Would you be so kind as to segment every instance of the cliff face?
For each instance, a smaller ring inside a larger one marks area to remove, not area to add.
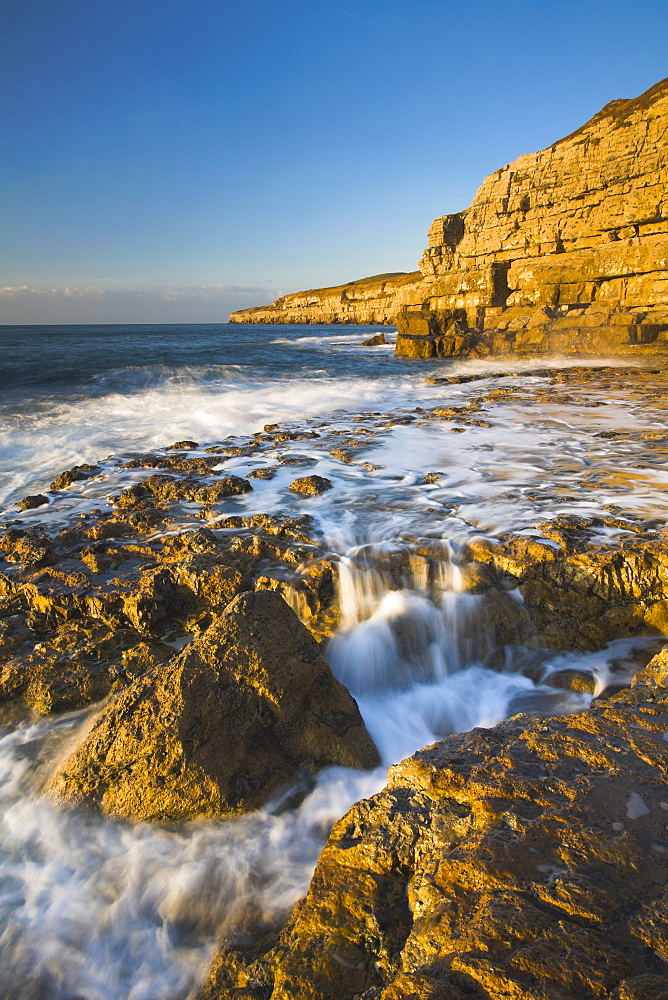
[[[407,304],[421,303],[424,297],[424,282],[421,271],[407,273],[395,273],[376,276],[338,286],[305,291],[283,296],[270,305],[238,311],[230,315],[230,323],[277,324],[336,324],[340,323],[393,325],[396,320],[397,311]]]
[[[668,88],[666,79],[635,100],[612,102],[578,131],[539,153],[523,156],[485,180],[468,211],[436,219],[429,230],[429,245],[419,264],[429,288],[422,310],[406,317],[399,330],[408,336],[403,349],[422,347],[426,354],[511,349],[598,349],[655,343],[668,328]],[[410,345],[411,335],[433,339]]]
[[[468,210],[434,220],[418,274],[378,279],[288,296],[265,308],[234,313],[231,322],[396,322],[399,328],[398,353],[424,356],[517,351],[559,350],[645,352],[668,346],[668,80],[664,80],[636,99],[613,101],[581,128],[543,151],[521,157],[485,179]]]

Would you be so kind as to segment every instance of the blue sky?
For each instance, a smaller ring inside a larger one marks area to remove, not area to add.
[[[668,4],[663,0],[583,0],[546,3],[534,0],[155,0],[0,0],[0,322],[222,322],[232,308],[267,302],[280,294],[386,271],[415,269],[432,218],[467,206],[483,177],[517,156],[545,146],[576,128],[611,99],[635,96],[668,74]]]

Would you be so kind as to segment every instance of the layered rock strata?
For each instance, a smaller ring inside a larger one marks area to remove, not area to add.
[[[387,787],[375,797],[357,803],[335,827],[317,865],[307,896],[281,935],[221,952],[200,999],[275,1000],[442,1000],[665,1000],[668,996],[668,925],[666,914],[668,731],[667,659],[664,652],[636,677],[634,687],[577,715],[547,719],[521,715],[490,729],[451,736],[390,769]]]
[[[382,317],[352,310],[329,289],[285,297],[266,309],[232,314],[235,322],[395,322],[398,327],[397,353],[421,357],[517,352],[575,351],[583,353],[646,353],[668,349],[668,93],[668,80],[664,80],[636,99],[613,101],[574,133],[539,152],[520,157],[485,179],[468,210],[436,218],[428,233],[428,246],[419,262],[421,279],[407,275],[399,289],[389,284]]]
[[[232,323],[273,324],[368,324],[391,325],[395,323],[397,311],[401,306],[421,301],[423,283],[421,271],[407,273],[395,273],[362,279],[338,286],[305,291],[283,296],[270,305],[233,312],[228,320]]]

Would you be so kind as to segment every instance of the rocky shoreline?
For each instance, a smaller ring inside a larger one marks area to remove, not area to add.
[[[390,769],[387,786],[379,795],[356,804],[334,829],[317,865],[308,893],[282,931],[221,950],[200,1000],[306,998],[310,1000],[499,999],[511,996],[527,1000],[594,1000],[660,1000],[668,996],[668,924],[666,920],[666,798],[668,718],[668,658],[664,651],[636,676],[632,688],[577,715],[544,719],[520,715],[491,729],[446,738]]]
[[[285,998],[393,1000],[403,997],[654,1000],[668,995],[668,952],[664,892],[668,848],[665,779],[668,727],[666,653],[650,658],[668,631],[668,528],[664,519],[634,517],[604,503],[592,516],[561,515],[542,522],[533,533],[508,533],[493,540],[472,536],[456,555],[459,587],[475,597],[481,657],[490,669],[504,669],[504,652],[518,646],[533,653],[515,668],[527,678],[595,699],[582,714],[545,718],[521,714],[495,728],[450,736],[392,768],[384,791],[353,806],[333,829],[305,898],[281,927],[261,921],[224,943],[201,998]],[[54,481],[51,492],[25,498],[0,537],[0,700],[7,710],[48,715],[104,702],[79,744],[46,778],[53,799],[133,820],[169,821],[236,814],[278,797],[286,809],[302,799],[318,769],[332,765],[374,768],[379,757],[352,698],[323,659],[324,642],[341,626],[337,558],[324,544],[307,509],[332,482],[308,472],[313,461],[293,449],[315,439],[342,468],[376,469],[364,459],[371,442],[397,427],[441,423],[455,433],[489,425],[492,408],[568,400],[570,393],[638,377],[655,406],[666,406],[662,372],[574,367],[533,371],[538,385],[519,387],[509,371],[507,386],[416,412],[358,414],[348,434],[324,421],[315,428],[269,425],[252,437],[206,445],[186,440],[154,452],[69,470]],[[371,550],[366,557],[401,589],[418,562],[426,591],[438,594],[443,545],[418,537],[401,551]],[[544,654],[550,650],[596,650],[622,637],[639,639],[599,691],[588,672],[566,667],[544,674]],[[228,515],[220,507],[285,467],[295,466],[290,489],[297,514]],[[70,504],[100,478],[95,505],[74,516]],[[225,470],[226,461],[243,456],[255,467],[244,477]],[[666,448],[665,432],[641,432],[647,450]],[[443,376],[444,389],[485,376]],[[406,642],[405,625],[398,624],[397,641]],[[439,482],[436,469],[424,481]]]

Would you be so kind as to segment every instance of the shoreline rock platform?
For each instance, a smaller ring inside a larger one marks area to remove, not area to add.
[[[566,352],[642,355],[668,350],[668,82],[666,78],[635,99],[612,101],[576,131],[539,152],[522,156],[485,179],[468,209],[435,219],[416,273],[383,275],[333,287],[285,295],[269,306],[236,311],[229,318],[232,323],[344,323],[397,325],[397,355],[420,358]]]
[[[335,566],[308,516],[319,496],[286,492],[302,515],[225,516],[220,509],[229,498],[254,497],[249,478],[225,474],[225,457],[246,457],[260,469],[274,447],[313,440],[346,468],[365,469],[364,454],[374,438],[405,422],[438,423],[462,433],[502,418],[503,406],[573,400],[572,393],[637,377],[649,399],[666,399],[662,372],[573,368],[532,370],[533,384],[470,393],[462,407],[449,402],[418,412],[368,415],[356,434],[269,425],[253,439],[199,446],[191,441],[116,462],[125,486],[68,525],[39,520],[105,470],[104,463],[63,473],[41,507],[26,506],[0,537],[0,696],[2,703],[49,715],[108,699],[98,720],[50,782],[51,793],[71,805],[88,805],[127,820],[175,821],[251,809],[330,762],[374,767],[375,751],[343,687],[331,677],[316,640],[332,635],[339,621]],[[652,658],[639,644],[631,688],[627,670],[581,714],[551,717],[518,715],[492,728],[447,737],[392,768],[384,791],[358,803],[335,825],[306,895],[282,925],[249,927],[246,939],[224,941],[199,1000],[477,1000],[667,1000],[668,948],[665,887],[668,852],[668,659],[665,651]],[[668,531],[665,520],[634,518],[603,508],[590,516],[560,515],[538,524],[535,532],[471,540],[459,554],[463,588],[480,599],[477,623],[495,648],[514,643],[542,650],[599,649],[612,639],[655,636],[657,647],[668,632]],[[420,556],[427,586],[443,553],[418,538],[411,553],[377,554],[378,565],[401,587],[409,557]],[[297,683],[284,687],[291,711],[266,712],[263,670],[282,686],[281,671],[291,657]],[[645,460],[666,446],[665,435],[652,427],[607,432],[639,436]],[[554,687],[592,692],[586,675],[573,669],[552,675]],[[335,698],[309,717],[310,681]],[[216,733],[214,723],[231,705],[235,713],[229,734]],[[484,378],[475,374],[442,377],[443,386]],[[220,741],[227,734],[238,745],[238,758]],[[271,761],[255,752],[266,741]],[[222,757],[230,767],[223,775],[215,770]],[[432,472],[423,481],[437,485],[440,473]]]

